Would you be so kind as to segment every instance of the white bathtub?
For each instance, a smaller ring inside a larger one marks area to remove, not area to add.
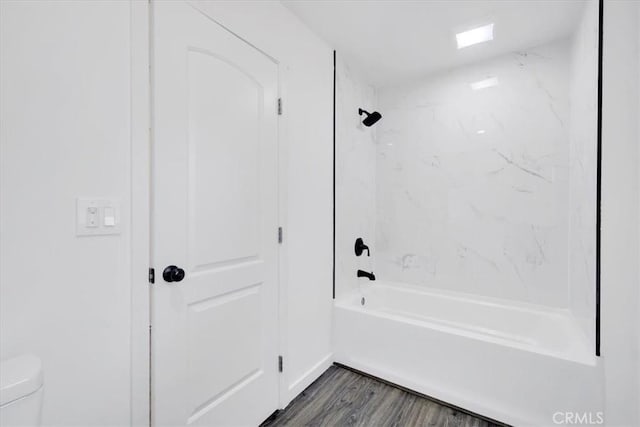
[[[553,425],[553,415],[558,412],[599,412],[603,406],[598,384],[600,371],[593,347],[568,311],[461,294],[425,290],[407,285],[376,282],[372,284],[363,284],[360,291],[335,302],[336,361],[414,390],[491,418],[515,425]]]

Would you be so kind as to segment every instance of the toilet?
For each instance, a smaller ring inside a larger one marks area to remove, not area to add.
[[[4,427],[19,426],[41,426],[41,421],[43,390],[43,378],[41,361],[37,357],[28,354],[1,361],[0,364],[0,425]]]

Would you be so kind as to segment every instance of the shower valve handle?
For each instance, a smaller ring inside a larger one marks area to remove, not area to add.
[[[355,252],[356,256],[361,256],[364,251],[366,250],[367,252],[367,256],[370,256],[369,246],[365,245],[362,238],[357,238],[355,242]]]

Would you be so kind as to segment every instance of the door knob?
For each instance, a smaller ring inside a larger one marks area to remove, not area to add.
[[[163,279],[167,282],[180,282],[185,276],[184,270],[174,265],[170,265],[164,269],[163,274],[162,273]]]

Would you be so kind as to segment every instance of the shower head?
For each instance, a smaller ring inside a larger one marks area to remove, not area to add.
[[[368,127],[372,126],[374,124],[379,121],[382,117],[380,113],[376,111],[370,113],[362,109],[358,110],[359,115],[366,114],[367,117],[362,121],[363,124]]]

